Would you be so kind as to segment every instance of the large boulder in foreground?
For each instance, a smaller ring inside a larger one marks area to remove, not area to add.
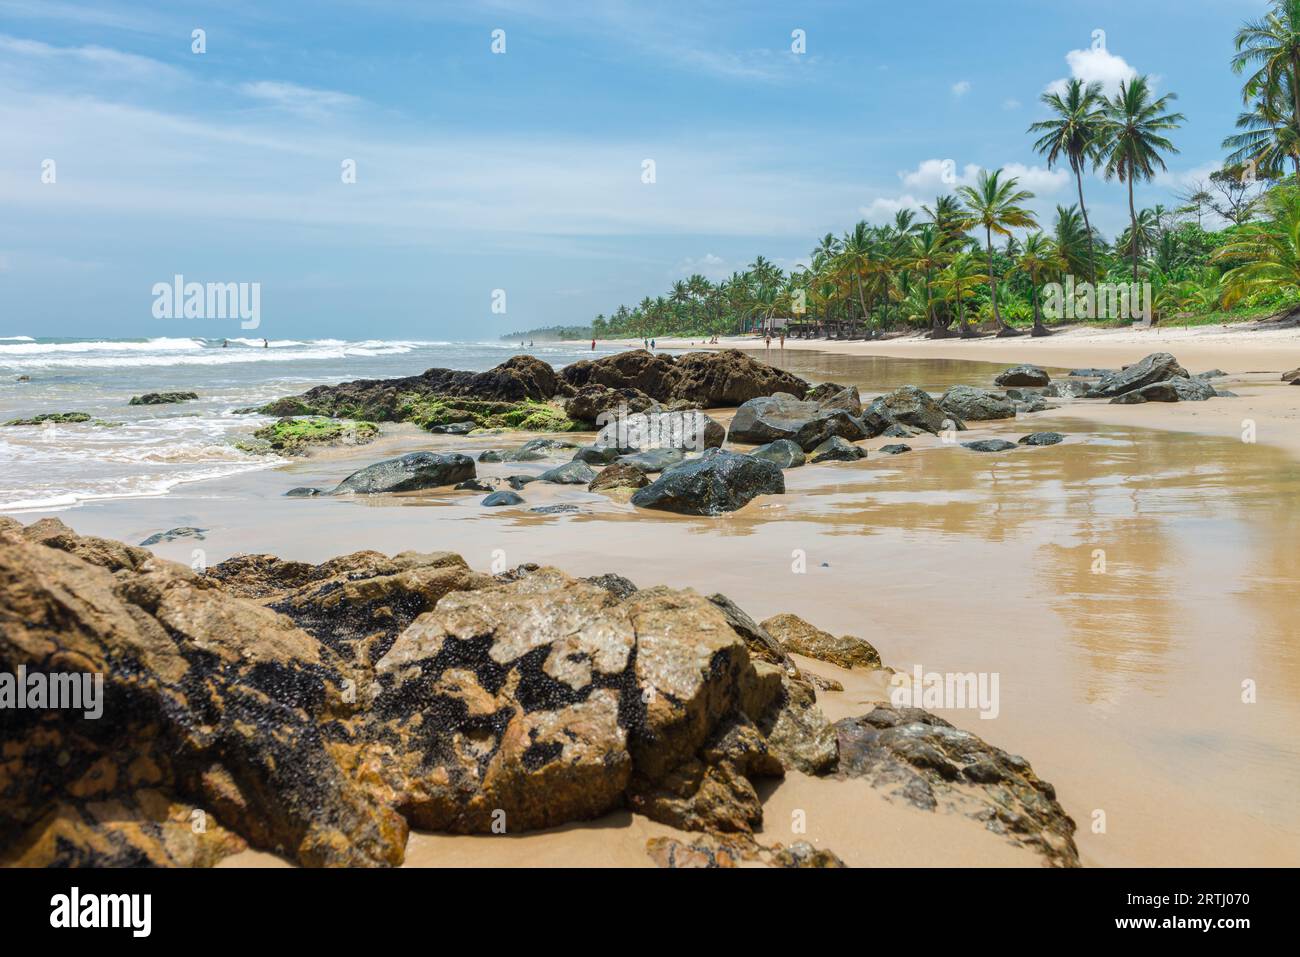
[[[895,427],[902,426],[937,434],[947,429],[965,430],[964,423],[951,413],[945,412],[929,393],[913,385],[906,385],[872,401],[863,415],[863,420],[869,432],[869,437],[885,434]]]
[[[722,446],[728,432],[723,425],[698,409],[674,411],[649,411],[637,413],[605,415],[600,418],[601,427],[595,442],[595,447],[640,451],[667,449],[698,451]]]
[[[1017,412],[1014,402],[1006,396],[975,387],[964,385],[957,385],[949,388],[940,399],[938,404],[942,410],[963,421],[981,421],[1013,418]]]
[[[716,515],[741,508],[758,495],[784,493],[785,487],[782,471],[776,464],[746,455],[710,448],[701,457],[689,460],[665,470],[656,481],[634,493],[631,502],[636,506],[696,515]]]
[[[338,484],[329,494],[368,494],[402,492],[456,484],[476,476],[474,461],[467,456],[459,453],[442,454],[429,452],[415,452],[370,465],[350,475]]]
[[[861,420],[844,409],[823,407],[815,402],[798,400],[788,393],[748,400],[735,413],[727,434],[730,441],[765,445],[781,439],[791,440],[807,453],[835,435],[853,441],[867,437],[867,431]]]
[[[843,719],[835,724],[839,742],[841,776],[863,778],[895,800],[923,810],[956,813],[982,822],[987,829],[1041,853],[1051,866],[1076,867],[1080,864],[1073,836],[1076,826],[1056,798],[1052,785],[1038,778],[1025,758],[1007,753],[919,708],[880,705],[862,717]]]
[[[1110,398],[1137,390],[1152,384],[1166,381],[1175,378],[1189,378],[1189,374],[1170,353],[1154,353],[1123,369],[1105,375],[1088,393],[1089,398]]]

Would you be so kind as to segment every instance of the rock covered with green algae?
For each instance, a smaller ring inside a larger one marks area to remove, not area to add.
[[[315,447],[356,446],[368,444],[378,437],[380,430],[373,422],[340,420],[319,416],[304,417],[284,417],[255,431],[251,442],[236,443],[239,448],[251,452],[272,452],[293,456],[308,455]]]

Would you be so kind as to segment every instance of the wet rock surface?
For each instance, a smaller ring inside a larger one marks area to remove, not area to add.
[[[746,455],[710,448],[702,456],[668,468],[652,483],[633,494],[632,503],[637,506],[695,515],[716,515],[741,508],[760,494],[784,494],[785,485],[781,469],[772,463]]]
[[[986,439],[969,442],[961,443],[962,447],[981,453],[993,453],[1009,451],[1017,448],[1017,444],[999,439]]]
[[[1049,374],[1040,367],[1032,365],[1018,365],[1005,370],[995,378],[995,384],[1002,386],[1023,386],[1042,387],[1048,385],[1051,380]]]
[[[788,439],[779,439],[773,442],[758,447],[747,453],[753,456],[773,463],[784,469],[802,466],[805,462],[805,454],[798,444]]]
[[[1006,396],[970,386],[958,385],[948,389],[940,399],[938,404],[943,411],[963,421],[978,421],[1011,418],[1016,414],[1016,405]]]
[[[868,437],[863,421],[841,408],[828,408],[811,401],[800,400],[791,395],[778,394],[754,399],[743,404],[734,415],[727,436],[731,442],[766,444],[783,439],[793,442],[807,453],[828,439],[837,436],[851,441]]]
[[[832,436],[818,445],[810,451],[808,459],[812,464],[835,461],[842,462],[855,461],[865,458],[867,454],[866,450],[849,442],[838,436]]]
[[[1044,432],[1037,432],[1026,435],[1017,440],[1017,444],[1023,445],[1043,447],[1058,444],[1064,440],[1065,436],[1057,432],[1046,431]]]
[[[415,452],[367,466],[348,476],[327,494],[333,495],[390,493],[453,485],[475,477],[474,461],[467,456],[457,453],[442,454],[429,452]]]
[[[1052,866],[1080,866],[1073,838],[1075,824],[1058,802],[1054,788],[1037,777],[1026,760],[991,746],[978,737],[920,709],[880,705],[862,717],[841,720],[835,724],[839,747],[839,775],[867,778],[874,786],[886,790],[892,798],[921,809],[954,811],[983,822],[987,829],[1038,851]]]
[[[857,667],[872,669],[881,668],[881,659],[875,648],[864,640],[851,635],[835,636],[817,628],[795,615],[786,613],[777,615],[763,621],[762,626],[780,645],[784,650],[833,664],[846,669]]]
[[[966,427],[960,419],[943,410],[930,394],[915,386],[908,385],[895,390],[872,401],[864,412],[863,419],[869,430],[869,435],[895,434],[906,437],[900,433],[890,433],[891,428],[898,426],[908,427],[937,435],[946,429],[962,430]]]
[[[1188,378],[1188,373],[1170,353],[1154,353],[1123,369],[1103,376],[1087,395],[1091,398],[1110,398],[1134,391],[1153,384],[1176,378]]]

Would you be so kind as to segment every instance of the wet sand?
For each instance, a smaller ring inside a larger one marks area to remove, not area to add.
[[[983,456],[927,436],[908,441],[915,453],[789,470],[787,495],[761,497],[739,512],[711,520],[646,512],[582,488],[528,485],[522,493],[530,505],[574,502],[577,515],[541,515],[517,509],[481,509],[482,493],[443,491],[361,499],[283,499],[293,485],[331,485],[353,468],[413,448],[477,450],[506,446],[523,436],[455,439],[398,427],[373,447],[325,454],[279,469],[182,487],[164,498],[109,501],[56,513],[79,532],[135,540],[179,524],[210,528],[205,542],[176,542],[154,549],[170,559],[215,562],[238,552],[265,552],[312,561],[354,550],[454,549],[480,570],[539,561],[579,575],[618,571],[641,585],[664,584],[726,594],[757,618],[790,611],[827,630],[862,635],[896,668],[1000,673],[1000,714],[986,721],[972,711],[938,711],[946,719],[1030,760],[1078,823],[1081,858],[1088,865],[1280,865],[1300,860],[1300,744],[1300,652],[1294,644],[1300,505],[1294,414],[1300,391],[1259,377],[1221,382],[1243,398],[1144,407],[1080,403],[970,431],[962,440],[1056,428],[1070,437],[1059,446]],[[968,822],[888,804],[863,786],[792,776],[767,794],[765,840],[786,842],[791,808],[809,810],[809,834],[853,864],[1037,863],[1037,859]],[[655,824],[614,814],[598,823],[509,838],[416,835],[409,849],[411,863],[639,863]],[[879,390],[909,380],[935,391],[957,380],[987,386],[1000,367],[921,359],[883,363],[790,350],[791,371]],[[864,713],[881,695],[880,676],[812,665],[844,683],[846,691],[818,695],[831,719]],[[556,461],[481,467],[481,476],[541,471]],[[1240,441],[1240,419],[1258,419],[1258,443]],[[1258,704],[1241,703],[1241,682],[1258,682]],[[1094,574],[1096,550],[1106,552],[1106,571]],[[1104,834],[1092,829],[1098,810],[1106,815]],[[807,571],[791,569],[802,552]]]

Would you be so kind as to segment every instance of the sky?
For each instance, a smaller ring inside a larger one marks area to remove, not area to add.
[[[1229,67],[1234,32],[1268,7],[1264,0],[1038,0],[770,3],[659,0],[654,3],[498,0],[475,4],[324,0],[262,4],[243,2],[0,0],[0,336],[238,336],[231,319],[156,318],[154,285],[173,281],[260,284],[260,334],[275,338],[486,340],[517,330],[588,322],[698,272],[718,281],[762,254],[787,269],[804,262],[819,238],[953,191],[943,180],[945,163],[961,184],[982,168],[1005,168],[1037,196],[1030,204],[1048,224],[1056,204],[1076,201],[1072,176],[1034,153],[1027,125],[1047,115],[1039,95],[1072,75],[1114,86],[1135,72],[1146,74],[1186,117],[1166,174],[1138,188],[1138,205],[1174,204],[1173,192],[1217,168],[1240,106],[1240,80]],[[1083,184],[1094,225],[1112,236],[1127,223],[1126,188],[1088,175]]]

